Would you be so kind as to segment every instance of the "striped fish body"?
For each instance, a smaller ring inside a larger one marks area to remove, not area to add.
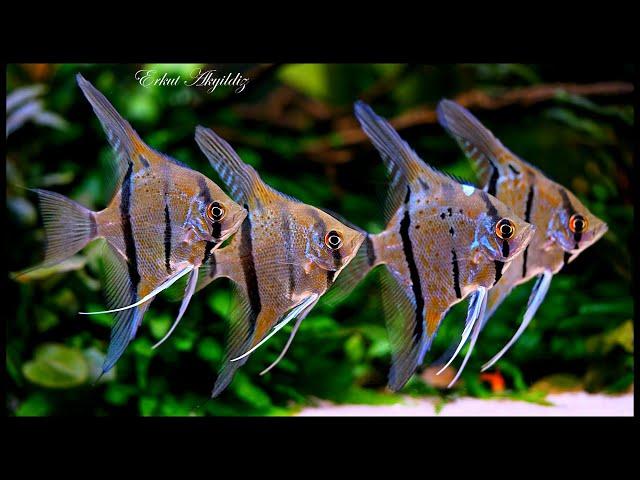
[[[143,166],[134,173],[132,168],[123,178],[123,186],[116,193],[108,207],[96,213],[97,235],[105,238],[129,264],[135,264],[139,278],[137,296],[142,298],[173,275],[190,265],[199,267],[213,248],[224,240],[223,231],[206,217],[206,210],[215,197],[219,202],[227,196],[216,184],[196,171],[186,168],[147,148],[137,154]],[[243,209],[236,205],[235,221],[237,225],[244,218]],[[225,204],[232,205],[231,200],[227,198]],[[236,225],[231,230],[240,228]],[[213,232],[219,228],[220,232]]]
[[[539,289],[541,283],[537,282],[531,295],[520,333],[533,316],[542,301],[552,275],[557,274],[563,267],[600,238],[607,230],[607,225],[593,214],[567,189],[546,177],[544,173],[508,150],[502,143],[467,110],[451,101],[443,100],[438,107],[438,119],[443,126],[454,138],[475,166],[484,191],[495,196],[525,220],[536,226],[535,234],[523,254],[514,260],[509,270],[489,293],[483,326],[515,286],[526,282],[535,277],[539,280],[546,276],[545,288]],[[518,332],[510,344],[517,339]]]
[[[380,264],[387,266],[381,272],[384,311],[392,347],[392,364],[388,386],[395,390],[401,388],[421,362],[432,341],[445,314],[451,307],[465,298],[492,287],[510,267],[510,262],[524,250],[533,233],[533,228],[499,200],[470,185],[464,185],[425,164],[389,124],[364,103],[356,102],[355,113],[362,127],[380,153],[392,177],[389,201],[389,220],[383,233],[368,236],[354,263],[346,269],[337,283],[348,292],[372,268]],[[511,230],[509,236],[500,237],[496,231],[501,222],[506,222]]]
[[[249,212],[240,229],[226,246],[214,252],[206,265],[206,275],[199,280],[198,290],[219,277],[229,277],[238,289],[237,306],[232,316],[230,333],[223,365],[211,395],[216,396],[231,382],[236,369],[246,362],[250,353],[289,321],[297,318],[297,326],[333,282],[336,277],[355,255],[364,239],[364,234],[349,227],[324,211],[300,202],[273,189],[264,183],[252,167],[243,163],[229,144],[208,129],[198,127],[196,139],[201,148],[230,190],[236,201],[244,205]]]
[[[248,348],[254,347],[287,312],[313,294],[320,296],[331,286],[336,275],[356,252],[363,238],[359,233],[338,225],[338,221],[321,211],[309,206],[274,195],[272,199],[266,200],[256,209],[250,208],[250,213],[240,229],[226,246],[212,253],[212,257],[207,264],[207,274],[198,285],[201,289],[216,278],[227,277],[238,285],[246,295],[257,315],[255,335]],[[332,264],[325,264],[309,254],[310,244],[314,242],[315,231],[328,231],[337,229],[349,234],[351,245],[344,246],[345,258],[331,259]]]
[[[509,206],[520,216],[537,227],[531,242],[521,256],[515,260],[510,270],[489,294],[487,317],[492,313],[514,287],[546,272],[557,274],[568,261],[572,261],[580,253],[598,240],[607,231],[607,225],[595,216],[566,188],[548,178],[538,169],[511,152],[467,110],[451,101],[442,100],[437,108],[440,122],[459,144],[476,169],[484,190]],[[586,224],[586,229],[579,232],[572,231],[571,218],[580,215]]]
[[[101,313],[116,313],[111,339],[103,367],[103,374],[111,369],[135,335],[145,312],[155,295],[183,276],[190,275],[182,305],[174,326],[182,317],[196,285],[199,268],[213,250],[237,230],[246,216],[246,210],[231,200],[215,183],[179,162],[148,147],[101,93],[79,74],[78,83],[101,123],[116,154],[115,170],[117,178],[116,191],[109,205],[103,211],[93,212],[59,194],[38,189],[47,242],[44,265],[57,263],[74,254],[92,240],[99,237],[106,239],[105,259],[106,275],[104,285],[110,310]]]
[[[407,289],[411,288],[423,304],[427,338],[432,339],[447,310],[480,287],[491,288],[511,267],[512,262],[525,247],[530,228],[521,223],[518,238],[508,243],[507,255],[503,256],[502,242],[494,246],[500,251],[482,252],[481,245],[494,239],[483,239],[480,235],[495,237],[492,227],[501,217],[496,207],[497,201],[478,189],[468,196],[463,192],[463,188],[473,188],[456,184],[452,179],[442,183],[431,182],[428,191],[424,189],[426,174],[422,175],[415,185],[409,185],[409,191],[413,192],[393,217],[382,233],[370,236],[376,263],[385,263],[394,277],[400,280]],[[503,211],[503,217],[518,218],[514,214]],[[477,228],[484,222],[491,228]]]

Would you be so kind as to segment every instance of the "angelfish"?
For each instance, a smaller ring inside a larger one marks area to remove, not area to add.
[[[390,194],[386,205],[388,222],[384,231],[377,234],[368,234],[354,261],[346,268],[335,287],[348,292],[375,266],[384,265],[381,271],[382,303],[391,345],[392,359],[388,385],[393,391],[402,388],[418,366],[429,348],[446,313],[455,304],[470,296],[467,324],[461,344],[470,336],[475,341],[478,328],[477,319],[481,318],[486,304],[487,293],[508,268],[511,261],[523,251],[533,234],[534,227],[525,222],[500,201],[483,191],[460,182],[424,163],[387,121],[377,115],[368,105],[360,101],[355,103],[355,114],[363,129],[379,152],[391,176]]]
[[[450,100],[442,100],[437,107],[438,121],[457,142],[468,158],[474,162],[481,183],[487,193],[495,196],[510,207],[520,216],[537,227],[533,238],[521,256],[515,259],[511,267],[489,293],[486,312],[482,321],[482,328],[515,286],[536,278],[521,325],[515,334],[502,350],[483,366],[482,372],[492,366],[516,341],[533,318],[548,290],[552,277],[587,248],[603,236],[607,230],[607,225],[588,210],[571,191],[546,177],[542,172],[510,151],[465,108]]]
[[[107,353],[102,369],[104,373],[111,369],[135,335],[144,315],[155,295],[182,277],[189,275],[186,292],[174,326],[184,314],[197,282],[199,268],[222,242],[237,230],[247,214],[245,209],[233,201],[211,180],[181,163],[147,146],[102,94],[78,73],[77,82],[101,123],[116,154],[116,191],[108,206],[103,210],[94,212],[64,196],[50,191],[37,190],[46,236],[45,261],[39,266],[52,265],[70,257],[96,238],[106,239],[105,259],[105,289],[109,310],[101,313],[116,312],[115,320]]]
[[[231,279],[235,286],[237,307],[232,311],[230,331],[222,366],[212,392],[213,397],[219,395],[231,381],[236,370],[248,360],[249,355],[292,320],[297,319],[292,333],[282,354],[267,370],[271,368],[282,358],[301,322],[354,256],[364,239],[364,234],[347,226],[323,210],[303,203],[268,186],[251,166],[244,163],[230,145],[211,130],[203,127],[196,127],[196,141],[224,183],[228,186],[231,196],[249,212],[240,229],[224,247],[212,253],[205,265],[206,273],[198,280],[198,290],[217,278],[224,277]]]

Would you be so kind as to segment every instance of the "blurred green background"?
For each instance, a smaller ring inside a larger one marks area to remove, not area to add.
[[[441,97],[454,98],[470,108],[511,150],[541,168],[553,179],[572,189],[591,211],[609,224],[609,233],[557,276],[534,321],[516,344],[488,375],[479,373],[479,367],[503,346],[519,324],[532,284],[519,286],[494,316],[482,334],[464,374],[452,391],[444,388],[453,370],[437,377],[428,365],[460,337],[467,302],[457,305],[446,318],[423,369],[413,377],[401,394],[440,396],[443,402],[460,395],[512,397],[542,403],[547,392],[574,390],[621,392],[633,387],[633,310],[630,256],[633,216],[631,174],[633,158],[632,66],[477,64],[451,65],[246,65],[61,65],[33,64],[7,66],[7,236],[9,273],[33,265],[41,259],[43,235],[34,201],[21,186],[46,188],[66,195],[93,209],[103,209],[112,195],[109,162],[112,154],[100,125],[74,81],[78,71],[103,92],[149,145],[218,180],[193,139],[196,124],[212,127],[229,141],[245,161],[255,166],[268,184],[309,204],[330,208],[371,232],[382,230],[386,178],[381,161],[352,116],[352,102],[360,97],[389,119],[426,162],[474,182],[472,168],[452,139],[436,124],[434,108]],[[154,302],[138,334],[113,371],[94,384],[109,339],[110,315],[78,316],[77,311],[102,310],[100,244],[96,242],[68,261],[18,282],[8,273],[9,314],[6,329],[6,408],[8,415],[286,415],[321,398],[338,403],[390,404],[401,398],[384,390],[390,355],[374,274],[347,299],[334,307],[320,303],[303,323],[288,355],[274,370],[262,377],[257,374],[276,357],[288,337],[290,326],[255,353],[220,398],[208,399],[224,349],[230,285],[221,280],[196,295],[173,337],[154,352],[150,346],[164,335],[179,307],[161,297]],[[239,72],[250,80],[242,93],[221,85],[213,91],[184,85],[144,88],[133,78],[140,68],[188,79],[195,68],[216,69],[216,75]]]

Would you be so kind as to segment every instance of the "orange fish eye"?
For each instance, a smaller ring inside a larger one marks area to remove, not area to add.
[[[224,217],[226,213],[224,206],[218,202],[213,202],[207,206],[206,212],[209,219],[213,221],[217,222],[221,221]]]
[[[503,218],[497,222],[495,229],[496,234],[500,239],[507,240],[513,237],[515,230],[515,224],[509,218]]]
[[[343,242],[342,236],[339,232],[332,230],[325,235],[324,241],[326,246],[331,249],[335,250],[341,247]]]
[[[581,233],[587,229],[588,223],[586,218],[579,214],[575,214],[570,217],[569,226],[570,230],[574,233]]]

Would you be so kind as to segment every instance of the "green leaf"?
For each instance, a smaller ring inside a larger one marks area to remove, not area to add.
[[[154,338],[159,339],[165,335],[169,329],[172,323],[172,319],[171,315],[167,313],[162,314],[153,316],[150,320],[149,324],[150,326],[150,330]]]
[[[222,358],[223,353],[221,345],[212,338],[208,337],[199,342],[198,349],[198,356],[203,359],[212,362],[212,363],[219,362]]]
[[[360,361],[364,357],[365,349],[364,343],[361,334],[356,334],[349,337],[345,343],[344,348],[345,352],[350,361],[356,362]]]
[[[158,397],[142,397],[139,401],[139,409],[142,416],[149,416],[153,415],[156,408],[159,402]]]
[[[278,77],[283,83],[288,85],[311,97],[324,99],[327,98],[330,92],[329,87],[329,78],[326,64],[294,64],[292,65],[286,65],[280,68],[278,72]]]
[[[27,379],[33,383],[50,388],[71,388],[83,384],[89,378],[89,366],[84,356],[80,350],[75,348],[71,348],[58,344],[46,344],[39,347],[36,351],[34,359],[24,364],[22,368],[23,374]]]
[[[49,415],[53,407],[47,396],[37,393],[29,396],[25,401],[21,403],[16,411],[16,416],[45,416]]]
[[[236,373],[233,383],[231,387],[239,398],[253,407],[257,409],[264,409],[271,406],[271,401],[268,395],[261,389],[252,383],[247,375],[244,372],[240,371]]]
[[[39,280],[47,278],[53,275],[76,270],[83,268],[86,263],[86,257],[75,255],[53,266],[35,269],[24,272],[14,272],[10,274],[11,278],[19,282],[29,282],[35,280]]]
[[[105,397],[106,401],[115,405],[125,405],[132,396],[136,394],[137,390],[135,386],[123,384],[110,384],[105,393]]]
[[[221,317],[226,318],[231,311],[231,307],[232,295],[230,291],[226,289],[215,290],[207,299],[210,309]]]

